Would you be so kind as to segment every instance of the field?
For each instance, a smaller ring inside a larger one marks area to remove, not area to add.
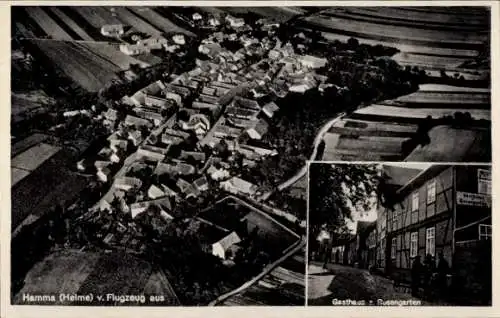
[[[285,22],[296,16],[304,13],[305,11],[303,9],[296,7],[221,7],[220,10],[226,12],[230,14],[243,14],[252,13],[266,18],[269,17],[275,19],[280,22]]]
[[[110,254],[103,254],[95,252],[82,252],[74,250],[66,250],[51,254],[42,261],[34,266],[27,276],[25,285],[14,299],[14,304],[22,304],[22,297],[23,293],[43,295],[56,295],[57,302],[52,304],[63,305],[74,304],[84,304],[76,302],[60,302],[57,296],[61,293],[85,295],[90,293],[94,294],[93,303],[99,303],[95,296],[103,295],[106,300],[106,294],[111,293],[118,295],[138,295],[142,294],[155,295],[162,295],[169,300],[161,305],[179,305],[176,295],[165,276],[155,269],[153,265],[145,261],[136,258],[128,254],[115,252]],[[127,303],[120,303],[109,302],[108,304],[121,305],[127,305]],[[36,304],[48,304],[48,302],[40,302]],[[155,281],[153,285],[151,281],[153,277]],[[130,305],[136,303],[128,303]]]
[[[374,39],[372,40],[398,41],[411,44],[416,44],[440,47],[445,47],[450,46],[460,48],[473,48],[481,46],[486,37],[475,33],[470,33],[419,29],[408,27],[382,25],[378,23],[354,21],[350,19],[346,19],[336,18],[319,15],[316,15],[302,19],[308,24],[312,26],[326,31],[331,30],[341,34],[364,38]]]
[[[76,42],[66,42],[46,40],[30,40],[37,45],[46,56],[70,78],[89,91],[97,91],[103,87],[108,83],[119,79],[116,73],[122,70],[120,65],[124,66],[123,60],[127,59],[126,55],[116,61],[112,61],[87,49],[82,45]],[[67,58],[61,60],[61,55]]]
[[[47,14],[41,7],[26,7],[26,11],[29,16],[41,27],[46,34],[50,35],[54,39],[70,41],[74,39],[65,31],[51,18]]]
[[[195,34],[175,24],[155,11],[154,8],[144,7],[130,7],[130,10],[135,14],[141,17],[146,21],[153,25],[160,30],[165,33],[181,33],[190,36],[195,36]]]
[[[436,84],[421,84],[419,87],[419,91],[422,92],[458,92],[477,93],[490,94],[491,92],[490,88],[480,88],[460,87],[448,85]]]
[[[33,146],[42,142],[48,139],[50,137],[47,135],[42,134],[38,133],[29,136],[20,141],[17,142],[11,146],[11,157],[15,157],[18,154]]]
[[[361,136],[357,138],[353,138],[345,136],[341,136],[337,145],[337,149],[345,149],[362,151],[373,152],[382,152],[398,154],[401,152],[401,144],[406,138],[389,137],[369,136]]]
[[[459,158],[463,161],[470,162],[476,162],[485,161],[485,157],[491,159],[491,133],[489,129],[456,129],[446,126],[437,126],[429,132],[431,143],[423,147],[418,147],[404,160],[415,162],[429,162],[433,161],[452,162]]]
[[[417,92],[397,98],[395,101],[404,103],[406,107],[420,107],[425,108],[430,106],[439,107],[447,108],[445,107],[472,108],[490,108],[490,93],[485,93],[455,92],[427,92],[417,91]]]
[[[479,109],[459,108],[458,104],[456,108],[441,108],[437,109],[433,108],[406,108],[402,111],[401,107],[382,105],[372,105],[358,110],[354,113],[357,114],[370,115],[394,118],[425,118],[430,115],[434,118],[438,118],[446,116],[453,116],[455,112],[469,112],[473,118],[478,120],[483,119],[490,120],[491,116],[491,111],[488,109]]]
[[[11,95],[11,115],[14,119],[23,115],[24,114],[28,114],[39,109],[46,109],[56,102],[51,98],[44,92],[40,90],[33,90],[35,91],[23,92],[13,92]]]
[[[50,10],[58,17],[79,36],[82,40],[87,41],[94,41],[94,40],[84,29],[79,26],[77,22],[74,21],[59,8],[57,7],[49,7],[48,9]]]
[[[42,215],[49,211],[54,206],[54,202],[65,202],[74,199],[84,188],[88,184],[88,179],[68,171],[66,167],[69,162],[73,162],[74,158],[65,150],[63,149],[45,161],[27,176],[13,186],[11,190],[11,221],[13,230],[19,225],[31,214],[37,216]]]
[[[11,163],[11,169],[12,167],[11,176],[11,185],[12,187],[20,181],[27,176],[44,162],[61,150],[60,148],[48,144],[42,143],[37,144],[39,145],[34,146],[12,158]]]

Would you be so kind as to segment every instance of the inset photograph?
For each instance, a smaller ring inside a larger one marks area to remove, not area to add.
[[[397,163],[373,163],[361,164],[312,162],[309,167],[308,253],[307,286],[307,302],[309,306],[393,305],[422,306],[492,306],[492,248],[491,193],[491,167],[487,165],[448,165]]]

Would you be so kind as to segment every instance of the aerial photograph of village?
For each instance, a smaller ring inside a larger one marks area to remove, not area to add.
[[[324,161],[461,162],[489,163],[491,159],[490,11],[488,7],[409,7],[223,6],[80,6],[11,6],[11,305],[149,306],[303,306],[312,301],[305,289],[310,279],[305,271],[317,261],[322,263],[325,253],[313,254],[319,232],[335,230],[323,220],[308,227],[308,160]]]

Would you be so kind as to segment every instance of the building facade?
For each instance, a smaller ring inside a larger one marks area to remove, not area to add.
[[[420,255],[422,262],[429,254],[437,266],[438,255],[442,253],[450,267],[454,281],[460,281],[463,288],[482,289],[487,288],[485,281],[491,281],[491,269],[487,278],[479,276],[488,274],[487,268],[491,268],[491,166],[464,166],[435,165],[423,171],[397,191],[398,201],[393,207],[378,209],[376,257],[374,263],[390,276],[396,275],[410,277],[411,265],[416,256]],[[479,256],[481,261],[476,261]]]

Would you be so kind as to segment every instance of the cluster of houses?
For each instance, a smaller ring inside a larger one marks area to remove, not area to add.
[[[133,94],[122,98],[120,103],[100,114],[98,118],[114,132],[108,137],[108,141],[93,160],[83,160],[77,164],[80,171],[88,171],[90,166],[98,180],[112,187],[102,198],[94,211],[119,210],[137,220],[153,210],[165,223],[180,216],[174,215],[174,205],[183,200],[196,199],[204,192],[216,187],[233,194],[250,197],[259,196],[258,186],[239,177],[238,169],[234,169],[235,158],[242,157],[242,166],[254,166],[265,157],[277,155],[277,151],[261,142],[270,128],[273,117],[278,116],[280,109],[276,87],[284,94],[290,91],[301,91],[298,86],[303,85],[303,91],[323,81],[313,70],[325,65],[326,60],[309,56],[296,55],[290,44],[283,45],[269,37],[258,39],[247,34],[214,32],[200,44],[199,49],[209,59],[198,59],[193,70],[179,75],[172,74],[169,82],[161,80],[154,82]],[[155,48],[171,43],[163,38],[151,38],[137,41],[136,46]],[[243,48],[234,52],[223,47],[223,41],[228,39],[240,42]],[[240,28],[241,20],[228,18],[228,22],[236,29]],[[185,44],[184,37],[174,36],[171,40],[177,45]],[[120,34],[120,28],[108,27],[107,34]],[[237,240],[234,235],[218,243],[222,245]],[[253,55],[259,57],[259,63],[253,63],[248,57]],[[222,252],[214,253],[220,256]]]

